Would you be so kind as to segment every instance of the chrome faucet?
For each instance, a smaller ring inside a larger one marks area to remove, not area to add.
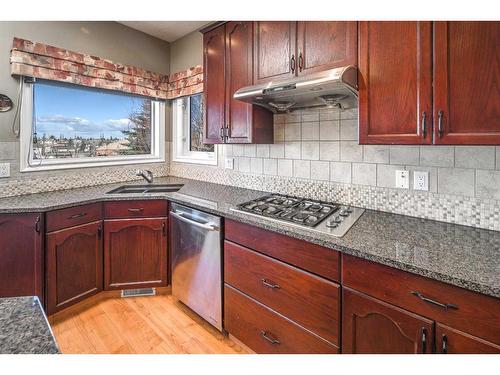
[[[140,176],[145,179],[148,183],[152,183],[153,181],[153,173],[149,170],[137,170],[136,172],[136,176]]]

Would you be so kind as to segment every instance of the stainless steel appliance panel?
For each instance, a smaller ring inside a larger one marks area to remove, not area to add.
[[[172,203],[170,212],[171,236],[172,282],[172,295],[182,302],[218,329],[222,331],[222,306],[221,235],[221,218],[184,206]]]

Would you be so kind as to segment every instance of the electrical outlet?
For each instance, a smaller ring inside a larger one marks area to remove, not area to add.
[[[414,171],[414,182],[413,189],[416,190],[428,191],[429,189],[429,172],[425,171]]]
[[[405,170],[396,170],[395,175],[396,173],[396,188],[409,189],[409,171]]]
[[[0,178],[10,177],[10,163],[0,163]]]
[[[234,158],[226,157],[225,160],[225,169],[234,169]]]

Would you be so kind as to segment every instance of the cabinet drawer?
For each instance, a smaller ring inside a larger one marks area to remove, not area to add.
[[[340,259],[339,252],[314,244],[245,224],[230,220],[226,220],[225,225],[225,238],[231,241],[245,246],[252,249],[303,269],[334,281],[340,281]]]
[[[46,224],[47,232],[50,232],[83,224],[92,222],[93,221],[101,220],[102,216],[102,203],[93,203],[95,204],[82,205],[58,210],[47,212],[46,217]]]
[[[326,280],[228,241],[225,241],[224,254],[224,274],[225,282],[318,335],[337,345],[339,344],[338,336],[340,316],[339,299],[339,285]]]
[[[106,219],[117,218],[146,217],[166,217],[168,214],[167,201],[163,200],[128,200],[124,201],[104,202],[104,215]]]
[[[500,300],[454,286],[362,259],[344,255],[342,259],[343,285],[347,286],[382,300],[432,319],[460,330],[482,338],[497,344],[500,344]],[[445,304],[453,305],[446,308]]]
[[[225,329],[250,348],[258,353],[338,353],[338,348],[313,334],[261,304],[229,286],[225,284]]]
[[[500,346],[452,328],[441,324],[437,324],[436,329],[436,352],[443,354],[500,354]]]

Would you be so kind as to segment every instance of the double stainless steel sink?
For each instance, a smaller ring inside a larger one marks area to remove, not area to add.
[[[145,185],[124,185],[110,191],[105,194],[131,194],[152,193],[175,192],[181,189],[185,185],[181,184],[149,184]]]

